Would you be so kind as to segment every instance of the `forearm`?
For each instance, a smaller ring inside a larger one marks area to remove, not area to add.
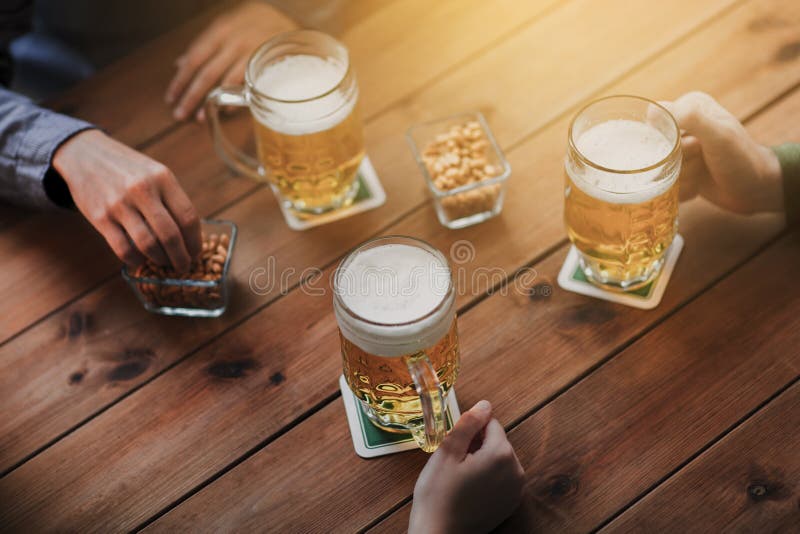
[[[72,204],[68,192],[61,179],[52,167],[52,158],[57,149],[67,140],[79,132],[92,128],[91,124],[38,107],[28,99],[0,87],[0,198],[16,203],[40,207],[65,206]]]
[[[800,224],[800,143],[787,143],[779,146],[773,147],[780,163],[783,183],[784,201],[786,212],[787,224],[791,226]]]

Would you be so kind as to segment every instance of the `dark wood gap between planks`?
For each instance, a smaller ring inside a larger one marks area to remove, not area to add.
[[[107,283],[116,278],[118,271],[102,278],[94,284],[58,306],[35,321],[29,324],[0,343],[0,348],[24,334],[36,326],[97,289]],[[240,202],[257,191],[265,187],[263,184],[256,184],[247,191],[233,199],[207,215],[205,218],[212,218]],[[1,479],[10,469],[0,473]]]
[[[131,532],[140,532],[159,519],[171,510],[179,506],[197,493],[201,491],[239,465],[246,461],[260,450],[267,446],[273,441],[284,435],[315,414],[315,413],[340,397],[342,393],[338,390],[322,400],[280,429],[274,434],[254,446],[224,468],[215,473],[207,479],[166,507],[155,514],[142,523],[136,526]]]
[[[65,437],[91,421],[131,395],[203,349],[236,328],[273,303],[287,296],[293,291],[308,281],[314,275],[312,274],[292,285],[285,294],[279,294],[270,299],[262,306],[245,315],[221,331],[176,360],[138,385],[128,390],[116,399],[77,423],[2,472],[0,474],[1,479],[49,448]],[[395,224],[401,219],[420,209],[424,205],[418,205],[405,212],[398,218],[393,220],[382,228],[376,236]],[[87,294],[115,276],[111,275],[93,287],[82,293],[78,298]],[[338,257],[322,266],[323,270],[328,269],[339,261]],[[304,419],[313,414],[316,409],[302,413],[299,417]],[[49,317],[70,304],[66,303],[50,313]],[[219,210],[224,210],[242,199],[238,198]],[[246,196],[264,186],[260,185],[241,197]],[[281,428],[276,432],[283,434],[291,428]],[[338,396],[338,392],[329,401],[321,404],[320,408]],[[288,426],[295,426],[292,421]],[[25,328],[26,331],[34,325]],[[21,331],[16,337],[25,331]]]
[[[511,29],[504,35],[493,40],[481,49],[476,51],[453,63],[440,72],[426,80],[423,84],[420,85],[420,90],[425,87],[433,85],[481,56],[488,50],[493,48],[524,30],[528,26],[549,15],[562,7],[562,3],[554,2],[536,14],[530,17]],[[411,98],[412,94],[394,101],[381,108],[364,119],[365,122],[369,122],[378,118]],[[739,0],[739,2],[734,3],[729,7],[734,7],[747,0]],[[723,9],[720,14],[725,13]]]
[[[278,295],[244,316],[143,382],[79,422],[1,473],[0,479],[8,474],[140,389],[237,327],[266,308],[298,288],[306,280],[302,280],[291,286],[285,295]],[[718,18],[744,4],[748,0],[738,0],[718,11],[715,16],[702,21],[651,54],[640,62],[623,72],[613,80],[591,93],[587,100],[595,99],[620,80],[641,69],[655,59],[714,22]],[[562,239],[530,261],[526,263],[496,285],[472,299],[459,309],[459,314],[465,313],[513,280],[524,269],[542,261],[565,244],[568,239]],[[553,124],[568,116],[580,107],[581,102],[566,109],[508,146],[503,150],[510,151],[522,144]],[[0,343],[0,347],[64,308],[111,280],[115,275],[113,274],[29,325],[19,332]],[[370,237],[382,235],[387,230],[426,205],[430,201],[426,199],[402,214],[385,225]],[[491,42],[492,47],[505,40],[545,14],[550,13],[561,4],[549,8],[532,17],[501,38]],[[792,92],[800,85],[799,83],[777,97],[772,99],[745,118],[743,122],[749,121]],[[151,145],[168,134],[184,127],[185,123],[173,123],[163,131],[147,139],[143,144]],[[259,185],[212,213],[211,216],[235,205],[263,186]],[[410,97],[406,95],[370,117],[371,121],[391,110]],[[491,47],[487,46],[457,64],[463,66],[478,57]],[[348,253],[345,252],[323,265],[323,270],[331,267]],[[273,438],[283,434],[286,426],[277,431]],[[175,506],[171,505],[157,515],[163,515]],[[307,418],[312,412],[306,411],[300,417]],[[431,79],[435,81],[446,74],[440,74]],[[331,401],[339,396],[338,391],[331,399]],[[410,95],[422,90],[421,86]],[[227,465],[220,474],[229,470]],[[186,497],[190,496],[197,491],[191,491]],[[704,287],[701,293],[709,289]],[[238,458],[234,463],[240,463]]]
[[[739,428],[759,412],[766,408],[780,396],[800,381],[800,374],[777,390],[771,395],[699,449],[689,456],[681,463],[650,486],[637,496],[597,525],[591,532],[596,533],[600,531],[631,508],[664,483],[687,467],[699,457]]]
[[[517,25],[512,30],[458,61],[452,64],[422,83],[408,94],[393,101],[363,119],[365,125],[379,118],[410,99],[427,86],[434,83],[476,59],[489,50],[518,33],[541,18],[563,6],[556,2]],[[93,285],[27,325],[4,340],[0,341],[0,348],[20,335],[39,324],[55,313],[61,310],[85,296],[111,280],[113,275],[103,278]],[[188,123],[175,121],[170,123],[133,147],[141,152],[154,145],[161,140],[185,127]],[[259,188],[254,188],[246,194],[240,196],[214,212],[210,216],[232,207],[242,201]],[[24,215],[4,229],[8,229],[20,221],[36,215],[36,211],[32,211]],[[411,210],[407,210],[406,214],[412,213],[417,208],[423,206],[427,203],[427,199]],[[747,0],[740,0],[728,7],[734,7]],[[401,219],[393,221],[394,225]],[[728,11],[723,9],[720,14]],[[5,474],[1,473],[0,478]]]
[[[785,229],[760,245],[754,252],[714,279],[692,296],[677,304],[675,308],[634,336],[628,339],[561,388],[505,427],[508,433],[544,407],[590,376],[618,355],[724,280],[768,249],[789,232]],[[258,452],[324,407],[340,397],[341,393],[337,390],[325,400],[318,403],[222,469],[135,528],[132,532],[139,532],[192,497]],[[515,279],[525,269],[534,266],[560,250],[569,240],[563,239],[516,270],[502,281],[460,307],[457,311],[458,315],[463,315]],[[767,400],[712,440],[663,479],[668,478],[737,427],[748,418],[797,381],[797,377],[771,396]],[[767,110],[781,101],[800,87],[800,81],[789,89],[774,97],[742,119],[743,123],[750,122]],[[377,517],[359,532],[365,532],[376,526],[412,500],[412,496],[407,496]],[[629,503],[613,517],[602,524],[600,528],[615,518],[658,486],[664,480],[660,480]],[[325,265],[325,270],[337,262],[339,258]],[[214,338],[223,336],[224,331]]]
[[[526,20],[511,31],[431,78],[407,95],[398,99],[367,117],[365,123],[375,120],[411,98],[429,84],[434,83],[479,57],[488,50],[518,33],[530,24],[560,8],[561,4],[556,3]],[[663,54],[687,39],[693,34],[714,22],[715,18],[710,17],[652,54],[641,62],[620,74],[619,77],[602,86],[590,95],[587,100],[595,99],[619,80],[636,72],[655,58]],[[109,281],[113,277],[110,275],[85,291],[71,298],[6,339],[0,342],[0,347],[42,322],[55,313],[73,303]],[[556,122],[563,119],[569,113],[580,108],[580,103],[551,118],[538,127],[503,149],[510,152]],[[183,122],[173,122],[161,131],[148,138],[135,147],[141,150],[153,145],[161,139],[185,126]],[[258,189],[255,188],[246,194],[242,195],[211,214],[218,213],[239,203]],[[722,16],[743,4],[748,0],[739,0],[718,11],[716,17]],[[408,210],[406,214],[412,213],[429,202],[427,198],[413,209]],[[271,304],[269,300],[260,310]],[[380,235],[383,229],[372,236]],[[393,224],[398,223],[401,219],[395,220]]]
[[[514,420],[505,427],[506,433],[510,432],[549,404],[586,379],[642,338],[697,299],[703,295],[746,264],[754,259],[786,235],[789,231],[783,231],[764,243],[753,253],[716,278],[693,296],[681,302],[677,306],[654,323],[615,348],[611,352],[581,373],[521,416]],[[593,531],[593,533],[612,521],[667,479],[691,462],[694,458],[713,445],[766,404],[790,387],[799,379],[795,379],[780,389],[755,409],[722,433],[696,453],[692,455],[683,463],[633,500]],[[360,532],[367,532],[378,525],[407,504],[412,501],[414,495],[409,495],[394,505],[368,524]]]

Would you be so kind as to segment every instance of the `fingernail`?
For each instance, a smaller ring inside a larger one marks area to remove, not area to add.
[[[195,115],[195,117],[198,122],[202,122],[204,118],[204,115],[203,110],[199,110]]]
[[[482,400],[480,401],[474,405],[473,410],[480,411],[484,411],[486,412],[491,411],[491,403],[487,400]]]
[[[186,112],[181,108],[177,108],[174,112],[173,117],[178,120],[182,120],[186,117]]]
[[[167,93],[165,96],[165,102],[168,104],[172,104],[174,101],[175,100],[174,95],[170,94],[172,93]]]

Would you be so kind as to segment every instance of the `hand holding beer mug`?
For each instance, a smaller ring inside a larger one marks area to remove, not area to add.
[[[232,168],[243,174],[269,183],[278,198],[286,207],[302,213],[316,214],[350,205],[358,191],[357,171],[364,156],[363,131],[357,108],[358,88],[354,72],[350,67],[347,49],[332,37],[312,30],[300,30],[279,35],[262,45],[250,59],[246,71],[244,87],[216,89],[210,93],[206,103],[206,111],[217,150]],[[219,106],[248,107],[253,117],[258,160],[246,155],[231,143],[222,133],[219,118]]]
[[[580,265],[588,280],[604,289],[628,291],[643,287],[657,277],[664,263],[664,258],[677,230],[678,180],[681,164],[680,132],[674,119],[665,108],[647,99],[631,96],[612,96],[595,101],[584,108],[574,118],[570,127],[566,160],[565,221],[570,239],[579,252]]]
[[[334,310],[339,328],[345,379],[370,421],[381,429],[392,432],[410,432],[421,448],[427,452],[435,451],[446,434],[446,397],[453,385],[459,369],[459,352],[455,308],[455,297],[451,273],[445,257],[430,245],[409,237],[394,236],[379,238],[366,242],[348,255],[336,270],[334,282]]]
[[[502,426],[497,419],[492,417],[492,407],[488,401],[482,400],[462,415],[439,449],[429,458],[415,485],[408,530],[409,534],[440,532],[490,532],[514,512],[520,502],[525,480],[524,471]]]

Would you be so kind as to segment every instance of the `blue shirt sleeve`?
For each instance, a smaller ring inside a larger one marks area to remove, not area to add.
[[[40,207],[64,206],[71,204],[71,199],[60,199],[67,190],[62,180],[51,166],[54,153],[69,138],[82,131],[93,128],[92,124],[39,107],[27,98],[0,87],[0,198],[14,203]]]

